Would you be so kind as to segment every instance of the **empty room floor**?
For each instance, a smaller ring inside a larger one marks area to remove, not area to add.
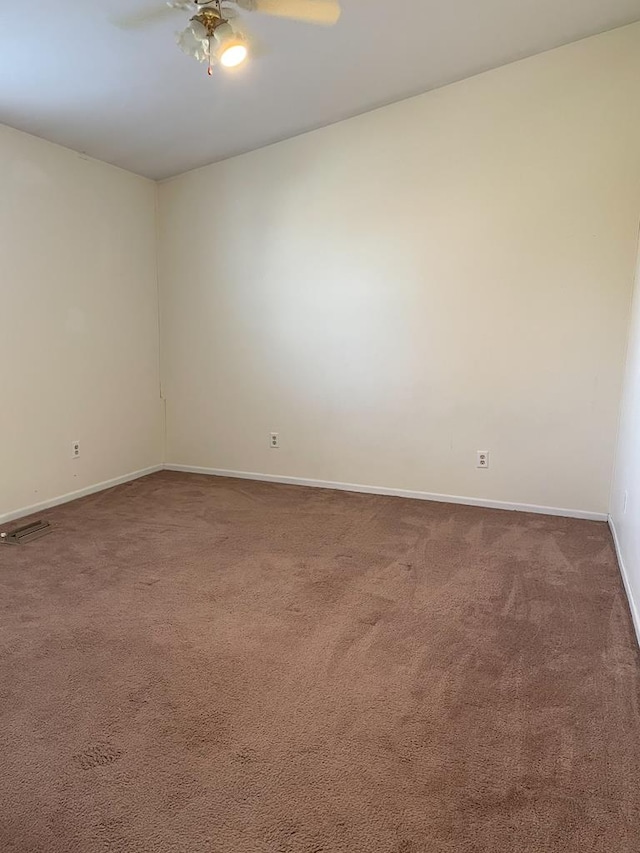
[[[272,484],[163,472],[43,513],[56,527],[51,535],[26,545],[0,547],[0,849],[5,853],[439,853],[514,851],[521,853],[636,853],[640,847],[640,759],[639,668],[634,636],[608,529],[601,523]]]

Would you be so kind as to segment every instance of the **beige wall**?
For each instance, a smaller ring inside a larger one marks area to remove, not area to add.
[[[151,182],[0,125],[0,491],[1,516],[162,462],[162,425],[159,392],[155,210],[156,186]],[[81,458],[71,459],[71,443],[81,441]]]
[[[617,541],[620,561],[639,639],[640,641],[640,259],[639,255],[637,276],[630,331],[626,376],[621,415],[618,450],[611,504],[611,514]]]
[[[607,512],[640,202],[640,111],[636,94],[640,70],[640,27],[636,24],[176,179],[159,187],[163,385],[168,399],[168,463],[603,513]],[[0,517],[161,463],[163,420],[159,395],[154,184],[30,136],[0,127]],[[633,508],[636,472],[634,366],[629,367],[613,508],[628,562],[638,565],[637,529],[621,511],[623,492]],[[491,469],[478,472],[474,455],[479,448],[491,452]],[[268,432],[280,432],[281,449],[268,449]],[[70,459],[73,439],[81,440],[81,459]]]
[[[635,25],[550,52],[451,86],[171,180],[160,187],[160,246],[163,383],[167,399],[168,463],[369,485],[602,513],[608,509],[640,199],[639,26]],[[490,450],[492,467],[484,472],[475,468],[476,450]],[[280,432],[281,449],[269,450],[268,432]]]

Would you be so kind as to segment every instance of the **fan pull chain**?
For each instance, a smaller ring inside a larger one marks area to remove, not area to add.
[[[212,62],[213,36],[211,34],[209,37],[209,56],[208,67],[207,72],[209,76],[213,76]],[[217,9],[219,16],[222,17],[221,0],[215,0],[215,5]]]

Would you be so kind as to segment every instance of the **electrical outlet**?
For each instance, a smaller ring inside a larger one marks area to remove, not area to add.
[[[75,459],[80,457],[80,442],[76,440],[72,442],[72,458]]]
[[[489,467],[489,451],[477,451],[477,458],[476,467],[479,468],[485,469]]]
[[[276,449],[280,447],[279,438],[279,433],[273,431],[270,435],[270,446],[272,449]]]

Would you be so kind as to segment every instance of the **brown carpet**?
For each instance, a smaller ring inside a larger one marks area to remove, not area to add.
[[[640,849],[640,672],[630,621],[606,524],[190,475],[161,473],[44,513],[57,527],[53,535],[24,546],[0,546],[0,850],[4,853],[464,853],[637,853]]]

